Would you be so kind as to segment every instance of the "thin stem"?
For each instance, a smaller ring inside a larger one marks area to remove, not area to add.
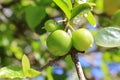
[[[83,54],[84,51],[80,52],[74,49],[71,49],[68,53],[62,56],[58,56],[58,57],[54,59],[49,61],[47,64],[40,68],[40,71],[42,71],[48,67],[48,66],[52,66],[53,65],[58,61],[65,58],[68,54],[69,56],[69,52],[70,53],[73,61],[75,65],[77,73],[79,80],[86,80],[84,74],[80,63],[78,59],[78,52],[82,54]]]
[[[71,56],[76,68],[77,73],[79,80],[86,80],[83,72],[82,67],[78,59],[78,50],[77,52],[74,48],[71,52]]]
[[[66,54],[62,56],[59,56],[54,59],[49,61],[46,65],[43,66],[38,70],[42,71],[48,67],[48,66],[52,66],[53,65],[58,61],[65,58],[68,54],[69,56],[69,53]]]
[[[67,20],[67,18],[65,18],[65,19],[57,21],[58,23],[62,22],[66,22]]]
[[[68,29],[68,27],[73,31],[75,31],[75,29],[71,26],[69,22],[68,21],[66,26]]]

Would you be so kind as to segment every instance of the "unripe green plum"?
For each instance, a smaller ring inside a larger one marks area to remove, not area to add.
[[[45,27],[44,27],[46,31],[51,32],[52,32],[58,29],[58,25],[56,21],[51,19],[45,22]]]
[[[94,40],[92,35],[90,31],[84,28],[80,28],[82,29],[75,30],[72,34],[72,42],[75,49],[79,51],[84,51],[90,48],[90,46],[91,48]]]
[[[57,30],[55,31],[48,36],[47,40],[46,44],[47,43],[48,50],[54,55],[57,56],[61,56],[67,53],[68,53],[72,46],[72,42],[71,38],[65,31],[61,30]]]

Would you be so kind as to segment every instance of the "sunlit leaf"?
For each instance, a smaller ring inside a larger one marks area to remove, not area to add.
[[[60,8],[65,14],[68,19],[70,19],[71,15],[71,13],[72,5],[71,0],[53,0],[57,5],[57,6],[61,7]]]
[[[25,78],[24,72],[23,71],[21,67],[15,66],[6,66],[8,67],[4,67],[0,69],[0,78],[12,78],[10,79],[15,78]]]
[[[53,72],[52,67],[48,67],[47,70],[47,80],[54,80],[52,74],[52,70]]]
[[[25,75],[25,77],[32,78],[37,76],[41,73],[40,72],[35,70],[31,68],[30,69],[30,64],[29,60],[25,54],[22,59],[22,63],[23,71]]]
[[[104,47],[116,47],[120,46],[120,28],[110,27],[106,27],[108,28],[104,28],[99,31],[98,32],[95,37],[97,45]]]
[[[21,47],[16,45],[11,44],[13,45],[10,46],[10,50],[14,53],[14,55],[16,58],[21,60],[23,55],[23,52]]]
[[[112,55],[112,60],[117,63],[119,63],[120,61],[120,56],[119,56],[115,54]]]
[[[109,76],[109,71],[107,65],[103,59],[102,61],[101,68],[103,72],[104,75],[104,79],[107,80],[113,80],[112,77]]]
[[[34,30],[36,26],[37,27],[39,25],[46,15],[44,7],[34,6],[31,5],[29,6],[25,9],[25,15],[26,13],[25,18],[27,23],[30,28],[30,29]]]
[[[85,16],[91,25],[94,27],[96,26],[96,21],[92,13],[90,12],[89,12],[85,14]]]
[[[37,51],[37,49],[38,51],[40,46],[39,43],[37,41],[32,41],[32,44],[33,50]]]
[[[91,6],[90,5],[86,3],[81,3],[83,4],[80,4],[73,8],[72,11],[71,18],[73,18],[79,14],[82,13],[89,11],[91,8]]]
[[[21,0],[22,7],[23,6],[27,6],[31,4],[33,4],[35,3],[31,0]]]
[[[29,60],[26,55],[23,55],[22,62],[23,72],[26,74],[30,68],[30,64]]]
[[[96,4],[96,8],[95,6],[96,9],[94,10],[98,13],[102,13],[104,8],[104,0],[96,0],[95,2]]]
[[[26,77],[31,78],[33,78],[40,75],[40,72],[33,69],[29,69],[27,73],[26,72]]]
[[[111,56],[112,53],[107,51],[106,50],[103,54],[103,59],[108,62],[111,62],[112,61]]]
[[[70,10],[72,9],[72,4],[71,0],[63,0],[66,1],[67,5],[68,5]]]
[[[74,64],[73,63],[70,55],[68,55],[65,59],[66,65],[69,66],[67,69],[70,70],[73,68]]]

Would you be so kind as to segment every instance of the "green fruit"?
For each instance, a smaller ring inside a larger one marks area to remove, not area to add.
[[[58,29],[58,26],[56,25],[58,25],[55,20],[48,20],[47,22],[46,20],[45,26],[45,30],[49,32],[52,32]]]
[[[61,30],[57,30],[55,31],[48,36],[47,41],[47,45],[48,49],[53,55],[57,56],[61,56],[69,52],[70,48],[71,50],[72,42],[71,38],[65,31]]]
[[[73,32],[72,35],[72,42],[75,49],[79,51],[84,51],[88,49],[92,46],[94,40],[92,35],[89,30],[85,29],[86,28],[82,28],[80,29],[79,29]]]

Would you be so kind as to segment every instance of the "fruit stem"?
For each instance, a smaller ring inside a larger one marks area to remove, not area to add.
[[[51,60],[45,65],[40,68],[40,72],[47,68],[48,67],[53,65],[58,61],[65,58],[65,57],[69,55],[69,53],[66,54],[62,56],[59,56],[52,60]]]
[[[86,80],[83,72],[82,67],[79,60],[78,59],[78,50],[77,52],[74,48],[72,51],[71,49],[71,55],[73,62],[74,62],[77,73],[79,80]]]
[[[65,18],[65,19],[57,21],[59,23],[68,21],[67,20],[67,18]]]
[[[66,27],[67,29],[69,27],[72,31],[76,31],[75,30],[70,24],[68,20]]]

